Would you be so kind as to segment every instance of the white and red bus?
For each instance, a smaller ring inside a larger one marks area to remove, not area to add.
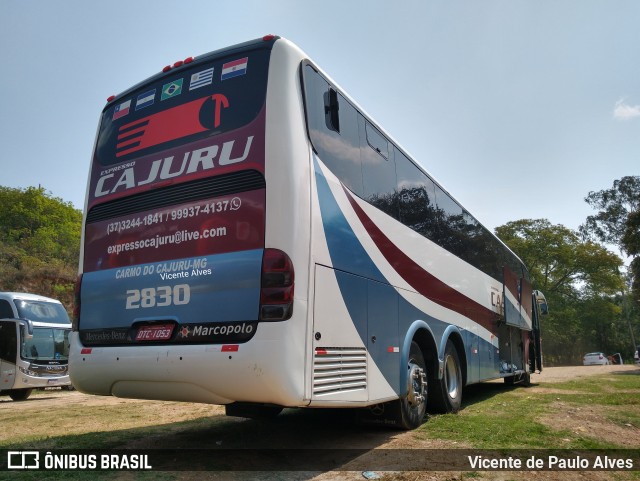
[[[282,407],[370,407],[371,419],[411,428],[421,424],[426,410],[457,411],[463,386],[494,378],[527,382],[531,372],[541,369],[538,314],[544,298],[533,292],[523,263],[459,204],[294,44],[276,36],[267,37],[178,62],[108,101],[101,116],[91,167],[85,210],[76,320],[71,345],[71,377],[76,388],[89,393],[135,398],[226,404],[228,414],[249,416],[279,412]]]

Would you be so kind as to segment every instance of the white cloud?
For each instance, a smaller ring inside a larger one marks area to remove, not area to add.
[[[640,105],[631,106],[626,103],[624,99],[619,99],[616,103],[613,114],[615,119],[625,120],[629,120],[635,118],[640,117]]]

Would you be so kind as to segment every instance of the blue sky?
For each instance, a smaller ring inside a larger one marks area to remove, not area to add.
[[[108,96],[122,91],[175,61],[272,33],[294,41],[344,88],[361,106],[474,215],[489,228],[522,218],[543,218],[576,229],[592,211],[583,199],[589,191],[609,188],[615,179],[640,172],[640,2],[633,0],[487,0],[317,1],[220,1],[112,0],[107,2],[12,0],[0,0],[0,53],[4,96],[0,106],[0,185],[14,187],[40,186],[82,209],[90,158],[99,116]]]

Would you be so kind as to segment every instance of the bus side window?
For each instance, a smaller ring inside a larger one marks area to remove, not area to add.
[[[17,347],[17,342],[16,325],[14,322],[4,321],[0,321],[0,359],[13,363],[16,363]]]
[[[358,115],[356,109],[321,76],[309,64],[304,68],[305,103],[310,140],[320,159],[338,178],[343,183],[358,196],[362,197],[363,193],[362,174],[360,154],[360,139],[358,131]]]
[[[463,209],[443,190],[436,185],[436,200],[439,232],[438,237],[438,244],[445,249],[454,254],[464,258],[464,248],[465,246],[463,224],[464,226]]]
[[[0,301],[0,319],[10,319],[15,318],[15,316],[11,307],[11,306],[8,301],[7,301],[3,299],[1,300]]]
[[[399,201],[400,219],[403,224],[434,242],[437,234],[437,225],[435,195],[435,186],[432,180],[415,166],[399,149],[394,149],[397,178],[397,194]]]
[[[399,209],[396,189],[397,185],[395,161],[390,154],[393,147],[382,134],[359,114],[363,184],[364,190],[364,199],[395,219],[399,219]]]

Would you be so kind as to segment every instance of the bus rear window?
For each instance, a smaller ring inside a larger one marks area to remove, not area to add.
[[[269,50],[254,50],[197,63],[189,68],[181,68],[173,74],[164,75],[157,79],[144,83],[111,103],[102,113],[96,149],[96,159],[103,166],[113,165],[242,127],[254,119],[263,107],[266,94],[269,54]]]

